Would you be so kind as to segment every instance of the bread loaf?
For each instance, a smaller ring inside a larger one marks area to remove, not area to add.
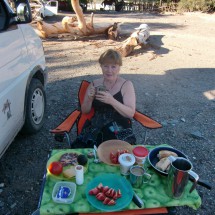
[[[178,157],[178,155],[174,152],[166,150],[161,150],[160,152],[159,150],[158,158],[161,159],[166,157],[173,156]]]
[[[156,163],[156,168],[163,171],[167,171],[168,168],[171,162],[168,158],[169,157],[165,157],[161,159],[160,160],[160,161]]]
[[[63,171],[63,176],[67,178],[71,178],[75,176],[75,168],[76,167],[72,166],[71,167]]]

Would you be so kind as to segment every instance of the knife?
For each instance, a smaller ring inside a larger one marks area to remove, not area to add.
[[[132,201],[140,208],[142,208],[144,205],[144,203],[140,197],[133,191],[133,196]]]
[[[142,208],[144,205],[144,203],[140,197],[136,194],[134,190],[132,190],[133,194],[133,196],[132,201],[140,208]],[[130,183],[126,178],[124,175],[123,180],[121,180],[121,182],[122,186],[126,189],[124,190],[127,190],[127,187],[125,187],[124,180],[126,180],[130,185]]]

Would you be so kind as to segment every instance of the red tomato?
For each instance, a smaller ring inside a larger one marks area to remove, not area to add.
[[[116,157],[112,158],[111,157],[111,162],[114,164],[118,164],[118,158]]]
[[[110,159],[115,158],[115,156],[113,152],[110,152]]]
[[[59,162],[54,162],[50,163],[50,164],[48,168],[51,173],[55,175],[58,175],[62,173],[63,169],[63,167],[61,163]]]

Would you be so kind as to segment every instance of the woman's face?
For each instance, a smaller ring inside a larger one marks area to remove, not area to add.
[[[104,79],[112,81],[112,80],[116,80],[116,79],[118,75],[120,70],[120,66],[118,64],[110,63],[103,63],[105,64],[101,64],[102,71],[103,73]]]

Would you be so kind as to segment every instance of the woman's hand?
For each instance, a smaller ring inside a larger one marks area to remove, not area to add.
[[[111,105],[113,101],[114,98],[113,97],[109,92],[105,91],[100,91],[96,94],[95,98],[100,101],[104,103],[109,104]]]

